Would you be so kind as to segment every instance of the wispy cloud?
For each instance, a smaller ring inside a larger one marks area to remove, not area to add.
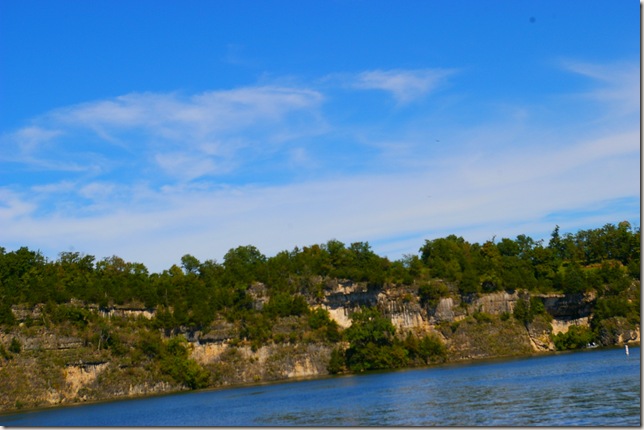
[[[215,91],[189,96],[172,93],[168,94],[134,93],[108,100],[91,102],[55,110],[33,120],[33,124],[2,137],[2,144],[10,149],[3,159],[21,164],[25,167],[55,170],[87,170],[91,165],[103,172],[119,168],[129,168],[134,164],[143,172],[153,172],[156,168],[174,178],[180,177],[188,180],[227,171],[242,155],[240,151],[251,147],[256,154],[272,150],[271,146],[302,135],[315,134],[321,126],[315,112],[323,98],[320,92],[307,89],[264,86],[224,91]]]
[[[423,97],[435,90],[445,83],[446,78],[455,73],[455,70],[441,69],[431,69],[409,70],[393,69],[395,70],[376,70],[363,72],[354,77],[351,85],[355,88],[366,90],[380,90],[388,92],[394,97],[399,104],[406,104]]]
[[[589,222],[614,222],[633,213],[628,204],[607,211],[613,201],[639,202],[639,122],[623,118],[622,102],[633,98],[625,88],[638,89],[629,71],[624,82],[602,69],[578,64],[566,69],[590,78],[591,87],[586,96],[548,107],[564,116],[572,105],[596,104],[602,123],[589,129],[572,116],[566,125],[547,126],[539,117],[539,107],[490,100],[489,104],[503,105],[503,116],[481,112],[475,123],[442,125],[440,137],[427,121],[435,111],[423,111],[405,116],[398,110],[399,123],[384,128],[377,120],[363,121],[359,126],[338,116],[350,117],[352,110],[328,113],[326,92],[314,86],[258,86],[190,95],[140,93],[63,108],[43,115],[21,130],[2,136],[2,143],[17,149],[11,163],[22,165],[24,170],[49,167],[51,175],[22,187],[13,185],[0,188],[0,220],[3,226],[2,246],[27,245],[58,252],[70,247],[99,256],[117,255],[132,261],[142,261],[153,270],[161,270],[179,261],[188,252],[200,258],[221,258],[230,247],[251,243],[267,254],[336,238],[345,242],[369,240],[377,252],[395,257],[417,250],[424,239],[458,232],[471,240],[486,240],[492,236],[551,231],[553,214],[578,213],[570,228],[577,228]],[[402,105],[436,90],[452,72],[431,70],[366,71],[334,82],[353,93],[371,88],[389,92]],[[83,171],[58,171],[59,166],[78,166]],[[392,106],[381,106],[386,115]],[[587,209],[602,208],[601,214]]]
[[[640,83],[641,73],[639,64],[627,62],[621,62],[609,64],[597,64],[571,60],[561,62],[565,70],[587,77],[595,84],[594,88],[581,95],[596,102],[609,104],[613,113],[628,114],[639,112],[640,108]]]

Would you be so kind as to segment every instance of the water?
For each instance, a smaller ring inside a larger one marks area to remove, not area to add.
[[[635,347],[627,357],[623,349],[594,350],[529,358],[340,377],[277,384],[186,393],[159,397],[61,408],[0,417],[0,425],[13,426],[318,426],[639,426],[641,421],[640,347]]]

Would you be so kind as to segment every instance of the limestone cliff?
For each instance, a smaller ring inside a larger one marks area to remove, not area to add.
[[[409,331],[417,335],[433,333],[441,339],[447,348],[449,361],[530,354],[554,350],[552,335],[567,332],[572,326],[588,326],[592,316],[595,297],[591,295],[568,295],[556,294],[532,295],[522,291],[503,291],[487,294],[462,297],[453,293],[430,304],[422,304],[416,287],[388,285],[378,288],[363,283],[326,279],[322,296],[310,300],[311,307],[323,307],[342,329],[351,326],[351,315],[361,308],[376,307],[392,322],[401,337]],[[91,346],[91,340],[68,328],[64,329],[51,324],[29,326],[30,321],[43,321],[43,305],[34,308],[14,307],[12,311],[19,325],[0,333],[0,341],[7,357],[0,359],[0,411],[146,395],[188,389],[159,372],[158,368],[143,366],[144,360],[136,350],[120,349],[118,354]],[[199,331],[181,330],[174,333],[185,337],[189,346],[189,356],[210,373],[211,387],[320,376],[328,374],[327,366],[334,348],[348,346],[298,338],[289,339],[288,331],[302,322],[295,317],[279,318],[272,329],[274,333],[283,334],[284,343],[270,342],[259,346],[240,340],[239,324],[217,318],[210,327]],[[640,342],[640,329],[622,318],[616,317],[601,322],[599,330],[601,346]],[[154,317],[154,310],[135,306],[104,308],[88,305],[87,310],[99,313],[106,321],[141,318],[146,321]],[[524,324],[511,316],[520,300],[535,298],[542,302],[546,312]],[[267,293],[261,284],[254,284],[250,292],[255,309],[261,309],[267,302]],[[6,349],[14,339],[21,347],[20,353],[7,353]],[[126,339],[128,333],[120,334],[115,326],[110,329],[114,338]]]

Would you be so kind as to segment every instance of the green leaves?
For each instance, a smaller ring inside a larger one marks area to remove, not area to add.
[[[209,383],[210,374],[195,361],[189,358],[189,353],[187,343],[185,339],[181,337],[174,337],[167,342],[162,349],[161,366],[162,372],[170,376],[176,381],[183,384],[192,389],[205,388]]]
[[[352,314],[352,325],[345,332],[345,338],[350,342],[350,346],[346,352],[346,361],[348,366],[352,371],[361,372],[367,370],[404,367],[408,362],[406,349],[395,339],[395,328],[390,320],[386,318],[375,308],[367,308]]]

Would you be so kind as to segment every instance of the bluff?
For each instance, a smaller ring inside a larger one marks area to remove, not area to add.
[[[0,333],[3,357],[0,361],[0,411],[158,394],[189,389],[191,384],[177,382],[162,366],[153,362],[161,352],[142,352],[136,348],[146,344],[133,342],[137,332],[158,315],[158,310],[133,305],[107,308],[75,302],[73,307],[95,315],[104,330],[104,344],[111,344],[110,348],[96,347],[83,331],[68,325],[47,324],[44,304],[29,308],[14,305],[12,311],[19,324]],[[571,327],[590,327],[596,302],[595,294],[532,294],[525,291],[500,291],[487,294],[460,295],[451,293],[432,302],[423,302],[416,287],[389,285],[376,288],[364,282],[355,282],[345,279],[327,279],[323,297],[309,298],[309,309],[324,309],[342,331],[351,327],[353,314],[363,309],[376,308],[396,328],[396,337],[434,335],[446,346],[446,362],[494,357],[528,355],[556,350],[553,337],[570,332]],[[185,339],[187,358],[205,372],[207,388],[329,375],[329,365],[334,349],[347,350],[348,342],[339,338],[336,342],[322,341],[303,331],[304,317],[289,316],[277,319],[270,329],[274,340],[258,345],[245,340],[241,323],[220,318],[204,329],[156,330],[161,343],[177,337]],[[615,316],[604,326],[599,341],[602,346],[640,343],[640,327]],[[543,311],[528,321],[520,321],[515,316],[518,305],[532,302],[542,303]],[[267,304],[264,285],[257,283],[253,285],[253,306],[260,309]],[[12,342],[21,346],[10,353]],[[45,318],[45,324],[34,323]]]

